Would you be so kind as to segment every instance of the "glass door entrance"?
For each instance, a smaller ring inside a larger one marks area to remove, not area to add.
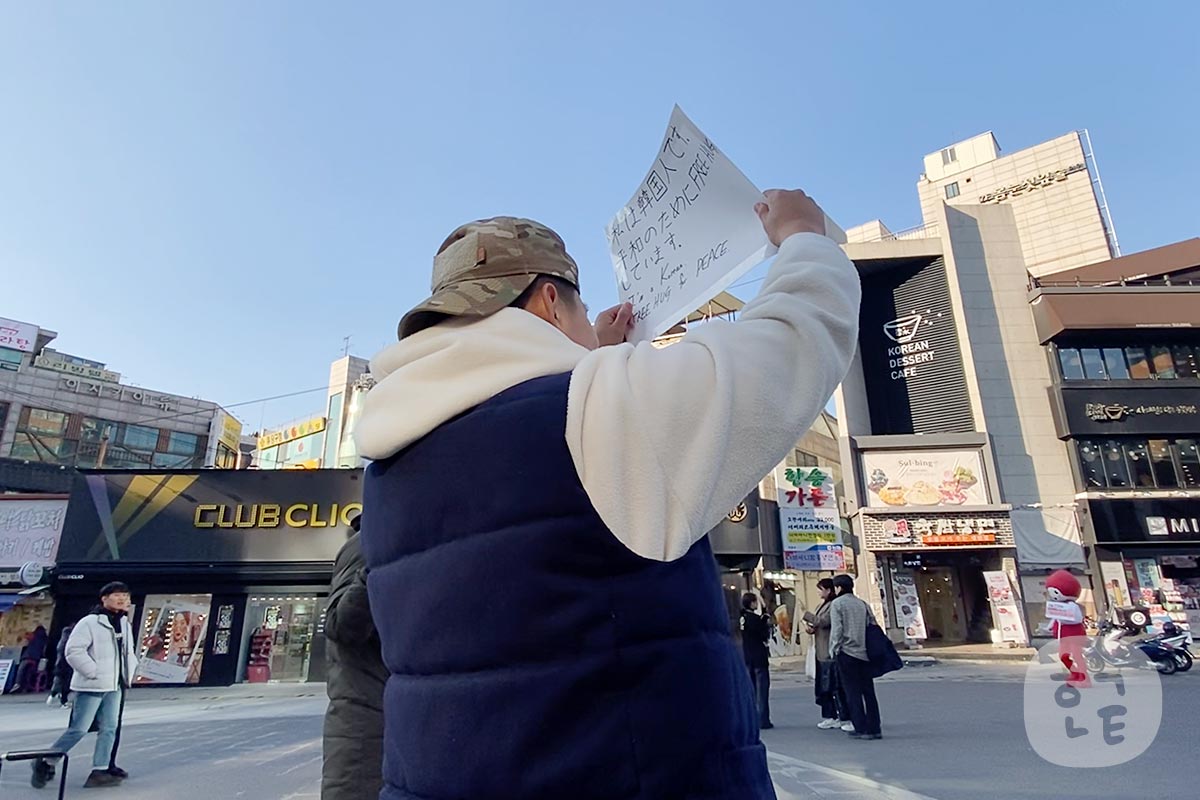
[[[307,680],[319,600],[314,596],[252,596],[248,604],[245,628],[249,635],[246,679],[251,682],[302,681]]]

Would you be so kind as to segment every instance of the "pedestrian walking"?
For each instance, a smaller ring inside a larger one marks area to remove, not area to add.
[[[812,635],[816,672],[814,681],[816,701],[821,709],[822,718],[817,727],[821,729],[837,729],[850,722],[843,689],[838,679],[836,659],[831,655],[830,641],[831,633],[831,605],[835,595],[833,580],[824,578],[818,581],[817,586],[822,602],[811,615],[806,615],[807,632]]]
[[[126,772],[115,767],[111,761],[118,726],[123,690],[130,685],[137,664],[128,612],[131,600],[129,586],[113,581],[102,588],[100,595],[100,604],[76,624],[66,644],[65,656],[74,671],[70,686],[73,693],[73,703],[68,729],[47,749],[58,752],[68,752],[85,736],[94,722],[99,724],[93,759],[93,768],[84,784],[85,788],[115,786],[128,776]],[[33,762],[32,786],[42,789],[55,775],[54,760],[39,760]]]
[[[29,634],[27,643],[22,649],[18,659],[19,663],[14,686],[12,693],[31,692],[37,692],[38,676],[40,672],[40,664],[46,653],[49,637],[44,626],[38,625],[33,632]]]
[[[383,696],[388,674],[382,659],[378,634],[371,614],[359,531],[361,515],[351,521],[352,533],[337,555],[325,619],[328,667],[327,691],[330,701],[324,720],[323,747],[322,800],[356,800],[379,797],[382,784],[383,737],[384,733]]]
[[[579,295],[579,273],[560,236],[540,223],[506,216],[465,224],[448,236],[433,259],[433,294],[402,318],[397,342],[371,362],[376,384],[367,395],[355,434],[360,454],[372,461],[365,476],[362,537],[372,609],[390,675],[385,700],[384,800],[418,797],[774,798],[749,674],[731,636],[717,565],[706,535],[790,450],[824,406],[855,350],[860,290],[856,269],[825,232],[823,212],[803,192],[768,192],[756,209],[779,252],[759,294],[732,324],[699,325],[670,347],[625,344],[634,310],[627,304],[600,313],[593,324]],[[671,286],[696,276],[683,266]]]
[[[867,624],[877,624],[867,603],[854,595],[854,581],[850,575],[837,575],[832,580],[837,595],[830,605],[830,655],[836,659],[838,676],[843,686],[851,724],[843,727],[854,739],[882,739],[880,713],[874,685],[873,673],[867,650]]]
[[[741,635],[744,659],[749,672],[756,699],[761,729],[766,730],[774,727],[771,722],[769,701],[770,679],[768,642],[771,636],[771,617],[765,613],[760,613],[758,609],[758,599],[754,593],[746,592],[742,599],[742,610],[739,624]]]

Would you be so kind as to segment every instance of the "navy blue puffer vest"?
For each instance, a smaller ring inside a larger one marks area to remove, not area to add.
[[[368,563],[370,598],[390,676],[385,695],[385,800],[570,800],[774,798],[746,668],[732,641],[714,557],[706,539],[677,561],[662,563],[635,556],[607,530],[583,490],[564,439],[568,374],[524,382],[444,424],[399,454],[369,466],[365,483],[362,539]]]

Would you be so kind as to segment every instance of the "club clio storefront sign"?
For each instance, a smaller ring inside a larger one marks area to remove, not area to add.
[[[361,475],[357,470],[269,471],[214,470],[201,472],[166,472],[84,471],[78,477],[68,505],[59,554],[59,562],[136,561],[159,562],[331,562],[346,538],[346,526],[361,509]]]
[[[1052,387],[1051,398],[1059,438],[1099,436],[1140,435],[1191,435],[1200,430],[1200,387],[1166,386],[1160,384],[1147,388],[1099,388]]]
[[[944,261],[941,257],[916,260],[862,276],[863,296],[860,317],[860,344],[873,432],[878,435],[972,432],[974,424]]]

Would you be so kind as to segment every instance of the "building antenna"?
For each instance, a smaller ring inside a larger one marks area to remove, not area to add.
[[[351,336],[348,335],[343,338],[344,347],[343,348],[343,358],[349,355]]]

